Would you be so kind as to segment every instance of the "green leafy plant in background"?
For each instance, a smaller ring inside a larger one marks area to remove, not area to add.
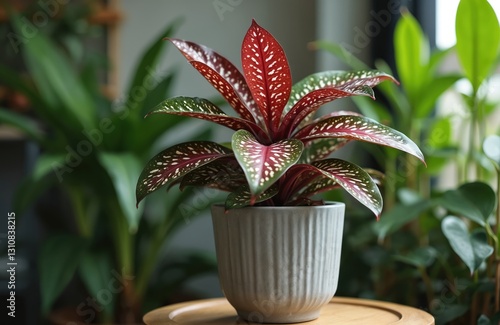
[[[51,210],[51,222],[59,226],[50,230],[41,248],[39,262],[42,311],[47,316],[59,296],[76,275],[87,290],[80,294],[82,306],[73,306],[76,313],[84,317],[83,321],[92,322],[96,314],[101,322],[137,323],[145,310],[164,303],[163,299],[182,285],[187,278],[215,270],[215,260],[199,252],[170,257],[169,262],[162,262],[161,250],[174,232],[186,222],[186,218],[194,217],[211,203],[205,196],[193,203],[193,192],[172,192],[167,200],[151,198],[145,208],[136,209],[133,187],[139,176],[143,164],[149,159],[151,147],[162,136],[174,132],[179,124],[188,129],[183,117],[170,117],[144,121],[144,113],[167,96],[176,76],[173,71],[160,76],[154,69],[164,49],[163,37],[172,35],[179,22],[169,25],[144,53],[137,66],[124,101],[118,106],[102,94],[95,61],[74,62],[48,37],[41,32],[22,44],[21,54],[28,73],[24,76],[4,65],[0,65],[0,82],[25,96],[33,108],[38,119],[34,120],[3,108],[0,111],[0,123],[17,128],[40,147],[41,152],[31,173],[19,188],[15,211],[24,210],[34,199],[55,187],[59,188],[70,205],[69,211],[57,213]],[[15,13],[11,17],[14,34],[23,35],[23,19]],[[158,268],[158,273],[175,270],[187,276],[168,279],[155,275]],[[85,299],[95,297],[99,310],[86,311]],[[110,295],[100,295],[101,290],[108,290],[110,281],[120,280]],[[210,132],[206,129],[197,135],[201,138],[209,138]],[[74,216],[74,228],[68,221],[69,216]],[[163,291],[159,299],[157,291]]]
[[[398,88],[390,84],[382,84],[379,89],[391,107],[390,114],[377,104],[358,97],[352,99],[366,116],[374,116],[410,135],[421,147],[426,157],[427,170],[395,151],[374,152],[375,159],[386,169],[384,198],[387,207],[378,223],[372,226],[349,222],[346,226],[357,234],[356,238],[349,238],[346,247],[352,254],[344,254],[344,281],[338,290],[344,294],[391,300],[428,309],[435,315],[437,324],[497,324],[500,318],[499,238],[498,183],[496,195],[488,182],[496,168],[498,174],[498,136],[486,137],[487,132],[500,132],[500,130],[487,130],[486,123],[499,103],[489,103],[486,96],[489,78],[497,66],[500,29],[496,15],[487,0],[462,0],[457,11],[457,46],[448,50],[431,52],[429,44],[415,18],[405,10],[397,24],[394,37],[396,69],[402,87]],[[472,92],[461,95],[469,114],[460,124],[460,131],[453,133],[456,117],[444,115],[434,109],[438,104],[437,99],[460,79],[469,80]],[[367,68],[364,64],[338,45],[322,41],[311,44],[315,48],[329,51],[354,68]],[[456,180],[460,185],[455,189],[443,190],[433,187],[433,177],[439,177],[447,164],[457,166]],[[463,74],[440,74],[441,60],[455,52],[462,67]],[[360,282],[360,263],[371,268],[370,277]],[[377,60],[378,69],[389,72],[388,64]]]

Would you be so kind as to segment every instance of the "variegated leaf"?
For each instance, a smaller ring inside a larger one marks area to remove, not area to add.
[[[183,177],[180,183],[180,189],[183,189],[187,186],[203,186],[224,191],[234,191],[246,183],[245,176],[240,166],[233,156],[229,158],[223,158],[215,160],[190,172]]]
[[[259,108],[271,134],[277,133],[283,110],[289,98],[291,87],[291,77],[289,65],[283,49],[274,37],[267,31],[261,27],[253,20],[251,25],[244,38],[242,46],[241,55],[244,74],[251,92]]]
[[[191,42],[178,39],[169,39],[192,65],[196,69],[212,84],[231,105],[240,116],[245,119],[252,122],[258,123],[260,113],[244,78],[240,71],[228,60],[213,50],[205,46]]]
[[[374,87],[384,80],[396,81],[393,77],[383,72],[374,70],[362,70],[353,72],[347,71],[329,71],[321,72],[310,75],[297,83],[292,87],[292,91],[288,102],[285,109],[285,113],[287,113],[306,95],[316,90],[328,88],[334,88],[346,91],[352,91],[362,86]]]
[[[254,123],[243,119],[230,116],[224,113],[223,111],[208,100],[202,98],[192,97],[176,97],[165,100],[161,103],[150,112],[147,116],[159,113],[187,116],[210,121],[224,126],[234,130],[244,129],[250,131],[260,139],[268,140],[266,133],[258,126]]]
[[[332,190],[341,186],[333,179],[323,175],[316,180],[312,182],[300,193],[300,197],[308,197],[321,193]]]
[[[324,88],[312,91],[307,94],[298,101],[285,116],[281,125],[279,135],[285,137],[289,137],[293,132],[307,117],[311,117],[321,106],[336,99],[353,96],[360,95],[368,96],[374,98],[374,94],[372,88],[365,86],[361,86],[356,88],[346,88],[342,90],[335,88]]]
[[[360,116],[352,116],[334,116],[318,122],[311,128],[305,128],[299,131],[295,137],[304,141],[322,138],[343,138],[357,140],[387,146],[401,150],[411,154],[418,158],[425,163],[423,154],[415,143],[402,133],[368,118]]]
[[[245,130],[239,130],[232,136],[232,146],[235,156],[243,170],[247,179],[251,193],[255,196],[260,195],[283,175],[289,167],[296,163],[300,157],[303,149],[303,145],[301,141],[296,139],[287,139],[274,143],[269,146],[263,145],[256,141],[253,135]]]
[[[283,175],[280,181],[280,189],[279,198],[280,202],[287,204],[291,201],[297,198],[297,194],[306,186],[312,182],[319,177],[320,173],[316,170],[310,167],[306,164],[296,164],[290,167],[287,172]]]
[[[248,185],[245,184],[235,191],[229,194],[226,199],[225,206],[226,210],[230,209],[241,208],[259,203],[269,199],[275,196],[278,192],[278,188],[275,184],[269,188],[261,194],[256,197],[252,195],[249,189]]]
[[[330,154],[339,149],[349,142],[349,139],[339,138],[335,138],[333,139],[328,138],[324,139],[318,139],[308,142],[305,146],[301,157],[299,161],[301,163],[310,163],[313,161],[320,160],[328,157]]]
[[[299,135],[307,134],[309,132],[314,128],[316,124],[331,117],[338,116],[350,115],[353,116],[359,116],[363,117],[363,115],[357,112],[341,110],[342,111],[335,111],[324,115],[305,125],[292,137],[296,138],[298,134]]]
[[[140,175],[136,189],[137,204],[148,194],[156,190],[164,185],[185,175],[195,169],[219,158],[231,155],[231,150],[215,143],[206,141],[197,141],[178,144],[163,151],[150,160]]]
[[[360,167],[352,163],[338,159],[327,159],[319,161],[313,162],[311,166],[318,169],[324,175],[334,181],[343,188],[351,195],[361,203],[371,210],[378,218],[382,210],[382,197],[377,186],[369,174]],[[327,181],[324,186],[331,186]]]

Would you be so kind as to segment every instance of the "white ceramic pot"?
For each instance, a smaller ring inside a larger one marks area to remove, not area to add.
[[[223,292],[240,317],[252,322],[263,323],[289,323],[309,321],[318,318],[321,307],[330,301],[337,289],[345,207],[344,203],[332,203],[323,206],[303,207],[252,207],[230,210],[225,213],[224,208],[216,205],[212,207],[212,214],[220,281]]]

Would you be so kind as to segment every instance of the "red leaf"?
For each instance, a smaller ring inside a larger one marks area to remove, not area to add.
[[[259,111],[246,82],[242,74],[231,62],[208,47],[191,42],[178,39],[169,39],[179,50],[193,66],[196,69],[213,85],[230,104],[241,117],[255,123],[262,122]]]
[[[285,138],[290,137],[293,132],[307,116],[317,111],[320,106],[336,99],[358,95],[373,96],[373,92],[370,87],[363,86],[356,88],[343,90],[334,88],[325,88],[312,91],[300,99],[285,116],[281,125],[279,134]]]
[[[231,154],[231,150],[215,143],[206,141],[194,141],[192,142],[182,143],[171,147],[163,151],[151,159],[146,166],[140,176],[136,189],[137,204],[148,194],[156,190],[164,185],[181,177],[193,170],[210,162],[222,157],[226,157]]]
[[[375,183],[368,173],[358,166],[352,163],[338,159],[327,159],[314,162],[310,165],[302,164],[298,164],[289,169],[289,173],[301,173],[300,178],[309,178],[310,182],[301,181],[300,183],[306,186],[304,190],[304,197],[329,190],[339,185],[343,188],[356,199],[372,211],[378,218],[382,209],[382,198],[379,190]]]
[[[361,203],[371,210],[376,215],[377,219],[380,216],[383,206],[381,193],[375,183],[366,171],[354,164],[340,159],[327,159],[311,163],[312,167],[317,168],[325,176],[333,180]],[[331,184],[325,183],[326,186],[331,186]]]
[[[283,110],[289,98],[291,90],[291,77],[289,65],[282,47],[272,35],[253,21],[251,26],[247,32],[243,41],[241,55],[244,74],[251,92],[258,106],[272,136],[278,130]]]

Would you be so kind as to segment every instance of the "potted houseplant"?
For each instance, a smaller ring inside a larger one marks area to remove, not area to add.
[[[382,198],[375,181],[367,171],[348,161],[327,157],[351,140],[360,140],[403,150],[423,160],[423,155],[417,146],[404,134],[353,112],[333,112],[313,120],[313,115],[321,105],[339,98],[359,95],[373,97],[372,87],[385,80],[395,81],[390,75],[377,71],[328,71],[310,75],[292,87],[289,67],[283,49],[270,33],[253,21],[243,41],[241,53],[243,74],[228,60],[207,47],[178,39],[169,39],[195,68],[220,92],[240,117],[229,116],[205,98],[178,97],[165,100],[148,115],[164,113],[205,119],[235,130],[230,144],[223,145],[207,141],[191,141],[172,146],[152,158],[144,169],[137,184],[136,193],[138,203],[148,194],[166,185],[205,186],[229,192],[224,205],[214,205],[212,212],[221,286],[228,300],[244,319],[263,322],[299,322],[317,318],[321,307],[331,299],[336,289],[344,209],[343,203],[327,203],[312,196],[340,186],[379,217],[382,209]]]

